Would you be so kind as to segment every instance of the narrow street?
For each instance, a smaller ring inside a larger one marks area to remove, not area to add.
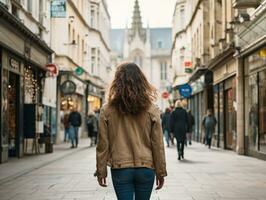
[[[152,200],[229,200],[266,200],[266,180],[265,161],[245,156],[240,156],[232,152],[214,148],[210,150],[205,147],[201,144],[194,144],[186,149],[184,161],[177,161],[175,148],[173,147],[166,149],[168,176],[165,183],[165,187],[157,193],[153,192]],[[113,190],[110,178],[108,178],[109,188],[101,188],[97,185],[96,180],[93,176],[95,168],[95,148],[87,148],[89,142],[87,139],[84,144],[76,150],[69,150],[67,145],[65,151],[69,151],[68,154],[55,152],[53,161],[49,156],[43,157],[39,161],[39,166],[33,161],[34,157],[26,158],[9,163],[0,166],[0,174],[2,178],[0,181],[0,200],[39,200],[43,199],[52,200],[56,199],[97,200],[116,200]],[[19,173],[19,168],[25,172],[13,177],[8,171],[10,165],[14,168],[15,163],[16,169]],[[4,169],[10,174],[11,178],[5,177],[3,180]],[[30,163],[36,164],[31,168],[26,166]]]

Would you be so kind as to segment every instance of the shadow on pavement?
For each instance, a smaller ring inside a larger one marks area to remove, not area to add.
[[[179,163],[190,164],[207,164],[211,162],[206,161],[192,160],[184,159],[185,160],[180,160]]]

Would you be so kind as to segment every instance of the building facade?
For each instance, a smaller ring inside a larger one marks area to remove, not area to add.
[[[265,31],[266,23],[266,0],[261,1],[232,1],[237,14],[237,19],[235,23],[236,35],[236,52],[235,57],[237,61],[237,128],[238,136],[237,140],[239,153],[254,156],[259,158],[266,159],[266,150],[265,146],[266,130],[265,126],[266,118],[266,94],[265,90],[266,84],[265,85],[266,65],[266,29]]]
[[[182,52],[184,43],[180,38],[187,38],[186,44],[191,44],[191,59],[193,72],[187,76],[189,77],[187,81],[191,86],[193,91],[191,96],[188,100],[188,106],[195,115],[195,124],[194,139],[198,141],[203,141],[204,133],[200,133],[202,119],[207,109],[212,109],[218,122],[213,137],[212,145],[226,149],[233,150],[240,154],[250,155],[265,159],[265,108],[265,86],[264,82],[265,76],[265,37],[266,33],[265,26],[265,13],[266,1],[248,1],[224,1],[226,0],[216,1],[202,0],[190,2],[189,0],[185,1],[177,1],[174,16],[174,26],[176,31],[174,41],[172,48],[172,64],[175,68],[180,69],[175,77],[173,88],[185,82],[179,74],[186,72],[185,63],[179,61],[183,54],[189,59],[188,53]],[[184,12],[187,17],[184,28],[180,28],[181,13]]]
[[[55,62],[60,69],[60,73],[58,81],[58,129],[57,142],[62,142],[64,138],[64,132],[63,119],[65,115],[70,113],[74,108],[81,113],[84,122],[80,130],[85,136],[87,132],[86,123],[86,117],[89,111],[94,111],[100,108],[104,99],[104,92],[106,84],[109,80],[109,73],[111,73],[110,62],[109,36],[110,30],[110,17],[108,11],[106,2],[103,0],[87,0],[71,1],[60,1],[62,4],[57,1],[52,2],[51,22],[52,32],[52,47],[55,51]]]
[[[51,119],[52,113],[55,108],[56,95],[54,90],[50,90],[45,93],[44,91],[50,83],[56,83],[56,78],[46,78],[47,74],[47,70],[46,65],[52,61],[52,54],[53,52],[49,46],[50,42],[49,27],[49,11],[50,1],[43,0],[37,1],[2,1],[0,3],[0,47],[1,99],[0,103],[1,107],[0,144],[0,162],[7,162],[9,157],[22,157],[24,153],[28,153],[25,143],[27,143],[27,139],[32,139],[37,147],[39,137],[44,134],[44,126],[50,127],[52,135],[55,125]]]
[[[139,6],[139,2],[136,0],[135,2],[133,16],[131,26],[130,28],[122,29],[113,29],[111,35],[111,44],[113,53],[111,54],[113,55],[112,59],[113,65],[117,65],[121,61],[129,61],[134,62],[139,65],[149,81],[155,86],[159,93],[159,97],[157,103],[160,108],[164,109],[169,106],[169,98],[162,98],[162,93],[168,94],[168,87],[171,86],[171,81],[173,77],[171,62],[170,50],[171,48],[171,28],[145,28],[142,26],[141,15]]]

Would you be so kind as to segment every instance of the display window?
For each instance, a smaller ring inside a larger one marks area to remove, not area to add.
[[[89,107],[89,111],[95,111],[99,109],[100,109],[101,105],[101,100],[100,98],[95,96],[89,95],[87,99]]]
[[[247,146],[249,151],[257,151],[262,153],[266,153],[266,58],[260,55],[262,50],[259,50],[246,58],[245,61],[245,121],[245,133],[247,139],[248,137]]]
[[[266,69],[259,73],[259,150],[264,153],[266,153]]]

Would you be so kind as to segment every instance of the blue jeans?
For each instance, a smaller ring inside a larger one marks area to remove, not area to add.
[[[111,170],[112,178],[113,183],[116,194],[118,200],[149,200],[151,195],[152,189],[154,184],[155,174],[154,170],[146,168],[127,168],[123,169],[113,169]]]
[[[71,133],[71,140],[72,146],[73,146],[77,147],[78,145],[78,141],[79,137],[78,139],[78,133],[79,127],[75,127],[71,126],[73,127],[69,127],[73,129],[70,130],[74,133]]]

